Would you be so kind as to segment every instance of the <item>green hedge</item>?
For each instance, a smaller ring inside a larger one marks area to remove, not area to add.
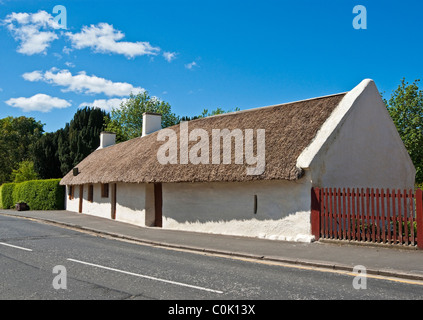
[[[60,185],[59,186],[60,179],[49,179],[47,180],[33,180],[20,183],[13,183],[3,184],[0,188],[0,207],[5,208],[3,209],[13,208],[17,202],[26,202],[29,206],[30,210],[60,210],[64,209],[65,191],[65,187]]]
[[[9,209],[13,207],[14,207],[15,203],[13,197],[13,192],[16,185],[16,183],[6,183],[0,186],[0,208],[3,209]]]

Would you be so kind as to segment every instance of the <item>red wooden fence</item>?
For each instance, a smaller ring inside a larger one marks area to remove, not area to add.
[[[311,209],[311,221],[312,233],[318,241],[319,238],[361,241],[376,243],[399,244],[413,246],[423,249],[423,192],[419,188],[416,192],[412,190],[366,189],[312,188]]]

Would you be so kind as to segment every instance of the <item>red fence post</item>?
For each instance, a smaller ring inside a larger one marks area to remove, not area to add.
[[[314,235],[316,241],[319,240],[320,236],[320,207],[321,209],[320,202],[320,190],[319,188],[315,188],[313,187],[311,191],[311,231],[312,235]]]
[[[415,199],[416,197],[416,212],[417,232],[417,245],[419,249],[423,249],[423,193],[421,189],[417,189]]]

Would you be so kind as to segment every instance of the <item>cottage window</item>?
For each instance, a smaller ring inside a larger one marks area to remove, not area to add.
[[[93,185],[89,185],[88,190],[88,200],[89,202],[93,202]]]
[[[108,198],[109,196],[109,184],[102,184],[101,187],[101,197],[104,198]]]
[[[72,185],[68,187],[68,190],[69,200],[73,200],[74,198],[74,188]]]

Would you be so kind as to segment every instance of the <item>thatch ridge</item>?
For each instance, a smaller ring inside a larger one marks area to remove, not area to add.
[[[96,150],[77,165],[79,173],[76,177],[70,172],[62,179],[61,184],[70,185],[93,183],[125,182],[132,183],[171,182],[247,181],[256,180],[298,180],[303,174],[301,168],[296,168],[296,160],[301,153],[313,140],[317,132],[345,95],[345,93],[333,95],[277,105],[233,112],[194,120],[188,122],[189,132],[197,128],[205,129],[211,138],[212,129],[242,129],[265,129],[266,146],[265,150],[266,154],[265,158],[266,166],[265,171],[260,175],[254,176],[246,174],[247,164],[235,164],[233,151],[231,164],[209,164],[171,164],[161,165],[157,159],[157,151],[164,142],[157,140],[158,131],[144,137],[140,137],[105,148]],[[174,130],[178,137],[178,142],[180,137],[180,126],[176,125],[168,128]],[[254,152],[256,149],[256,139],[254,139]],[[197,143],[190,141],[190,146]],[[210,149],[210,159],[212,154]]]

